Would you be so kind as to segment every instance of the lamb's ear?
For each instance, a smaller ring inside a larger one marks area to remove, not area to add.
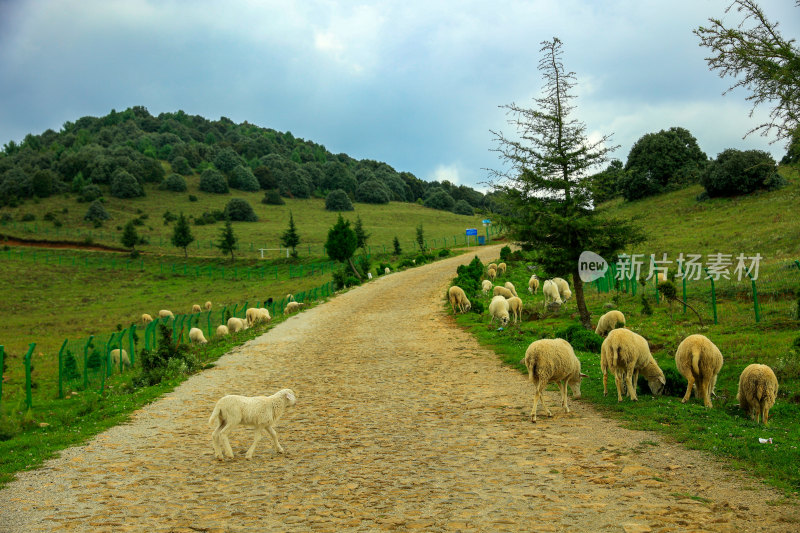
[[[580,373],[580,377],[584,378],[588,378],[590,376],[586,375],[588,374]]]
[[[663,376],[659,376],[658,381],[663,385],[667,384],[666,383],[665,377],[662,375]]]
[[[285,394],[286,398],[290,401],[295,403],[296,399],[295,395],[291,392],[287,391]]]

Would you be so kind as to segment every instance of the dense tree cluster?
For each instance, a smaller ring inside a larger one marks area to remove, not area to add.
[[[424,201],[434,187],[447,193],[453,201],[438,202],[436,208],[452,210],[460,199],[473,208],[487,208],[484,195],[466,186],[456,186],[446,181],[428,183],[407,172],[398,172],[388,164],[372,160],[357,160],[343,153],[333,154],[322,145],[295,137],[291,134],[246,123],[236,124],[225,116],[215,121],[180,111],[152,116],[145,107],[135,106],[120,112],[114,111],[103,117],[85,117],[64,124],[60,132],[48,130],[39,135],[28,134],[20,144],[10,140],[0,152],[0,205],[14,205],[27,198],[70,192],[88,203],[108,194],[125,198],[144,195],[146,184],[159,184],[167,190],[181,191],[180,176],[200,175],[200,190],[220,194],[233,190],[252,191],[277,191],[282,197],[295,198],[326,197],[330,191],[343,190],[351,200],[376,203]],[[461,204],[462,213],[468,210]]]

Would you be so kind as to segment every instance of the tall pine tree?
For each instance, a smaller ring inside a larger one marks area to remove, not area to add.
[[[193,236],[187,219],[181,211],[174,227],[171,239],[173,246],[184,249],[185,257],[188,257],[188,246],[195,240]]]
[[[362,220],[360,219],[360,215],[357,215],[357,217],[353,230],[355,233],[357,240],[357,248],[362,248],[366,253],[367,241],[371,235],[367,233],[363,226]]]
[[[293,220],[292,212],[290,212],[289,228],[281,235],[281,243],[286,248],[291,248],[291,256],[297,259],[298,255],[296,249],[297,246],[300,242],[300,238]]]
[[[233,231],[231,220],[226,220],[225,225],[221,230],[219,241],[217,241],[216,246],[224,254],[230,254],[232,263],[234,260],[234,251],[236,247],[237,240],[238,240]]]

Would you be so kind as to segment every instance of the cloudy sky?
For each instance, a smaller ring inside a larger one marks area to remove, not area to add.
[[[512,131],[500,106],[513,102],[529,106],[543,84],[537,68],[541,41],[557,36],[564,42],[564,66],[577,74],[577,116],[592,134],[614,133],[613,142],[621,146],[613,155],[624,162],[633,143],[644,134],[679,125],[690,130],[710,157],[729,147],[765,149],[780,159],[786,146],[755,135],[741,137],[767,115],[767,108],[750,117],[745,91],[721,94],[731,83],[708,70],[693,30],[713,15],[735,23],[741,15],[723,13],[729,0],[539,0],[523,2],[444,0],[353,1],[191,0],[0,0],[0,144],[51,128],[58,131],[64,122],[142,104],[153,114],[180,110],[212,119],[224,117],[284,131],[325,145],[331,152],[385,161],[400,171],[410,171],[423,179],[444,179],[475,186],[487,180],[486,168],[500,168],[491,130]],[[760,0],[760,4],[786,37],[800,37],[800,11],[793,0]]]

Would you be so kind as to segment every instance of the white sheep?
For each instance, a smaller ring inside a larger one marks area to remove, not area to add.
[[[502,262],[497,265],[497,271],[498,275],[505,275],[507,267],[506,263]]]
[[[597,335],[604,336],[610,331],[616,328],[618,325],[625,326],[626,320],[623,314],[617,310],[611,310],[600,317],[595,332]]]
[[[545,280],[542,287],[544,298],[544,304],[545,308],[550,302],[559,304],[563,303],[560,296],[557,285],[551,280]]]
[[[604,395],[607,395],[608,370],[613,371],[618,395],[618,402],[622,401],[622,387],[626,387],[630,399],[637,402],[636,385],[640,371],[646,379],[653,395],[660,395],[666,382],[664,374],[651,354],[647,340],[641,336],[627,329],[618,328],[611,331],[601,345],[601,370],[603,374]]]
[[[448,300],[455,315],[456,313],[456,308],[462,313],[471,310],[471,304],[464,291],[459,287],[454,285],[448,289]]]
[[[487,272],[487,278],[493,282],[497,275],[497,273],[496,269],[492,268],[489,268]]]
[[[385,275],[388,275],[391,271],[389,267],[385,267],[384,272]]]
[[[529,280],[528,288],[530,293],[534,294],[538,293],[538,291],[540,283],[538,278],[534,273]]]
[[[687,389],[681,403],[686,403],[689,399],[694,388],[696,397],[703,399],[705,407],[712,408],[711,396],[714,392],[717,378],[723,364],[723,357],[720,351],[711,340],[701,334],[695,334],[689,336],[682,341],[678,347],[675,356],[676,368],[688,381]]]
[[[160,310],[158,314],[159,318],[164,318],[169,317],[174,319],[174,314],[169,310]]]
[[[271,320],[268,310],[265,308],[248,308],[246,312],[246,316],[247,326],[250,327],[262,322],[267,322]]]
[[[189,334],[189,338],[192,343],[198,343],[203,344],[208,343],[204,336],[203,331],[199,328],[190,328]]]
[[[235,317],[230,317],[227,322],[227,327],[230,333],[236,333],[244,330],[248,327],[245,321],[239,318]]]
[[[284,314],[291,314],[299,311],[305,304],[303,303],[298,302],[294,301],[290,301],[286,306],[284,310]]]
[[[556,284],[561,299],[565,302],[570,299],[572,294],[569,288],[568,282],[562,278],[556,277],[551,280]]]
[[[491,318],[490,322],[494,322],[494,319],[498,319],[504,327],[509,322],[509,306],[508,301],[503,295],[493,296],[489,306],[489,311]]]
[[[658,272],[657,275],[657,283],[660,283],[665,282],[668,280],[667,275],[666,273],[662,272]]]
[[[494,269],[496,272],[497,268],[497,264],[493,263],[491,263],[487,265],[487,272],[488,274],[488,270]]]
[[[509,281],[505,282],[504,287],[509,290],[512,294],[513,296],[517,297],[518,295],[516,290],[515,287],[512,282]]]
[[[208,423],[213,427],[212,440],[215,456],[218,460],[223,460],[223,448],[226,456],[233,459],[233,452],[230,445],[229,436],[232,430],[238,426],[250,427],[255,429],[255,440],[246,453],[246,458],[251,460],[257,444],[266,432],[270,434],[277,452],[284,453],[284,449],[278,441],[277,434],[274,427],[284,413],[287,407],[295,406],[296,397],[292,389],[283,389],[270,396],[262,396],[250,397],[235,395],[227,395],[217,401]]]
[[[488,295],[489,291],[492,290],[493,286],[492,282],[489,280],[483,280],[482,283],[482,292],[484,296]]]
[[[493,288],[493,296],[497,296],[500,295],[506,298],[506,299],[510,298],[514,296],[510,290],[503,286],[496,286],[494,287]]]
[[[259,312],[261,319],[262,322],[267,322],[271,321],[271,317],[267,308],[259,308]]]
[[[761,364],[751,364],[742,371],[740,376],[737,395],[740,407],[759,423],[768,424],[769,409],[774,405],[778,390],[778,381],[773,371],[769,366]]]
[[[113,349],[110,353],[111,360],[112,362],[112,366],[118,366],[120,362],[120,349]],[[130,367],[131,365],[128,353],[126,350],[122,349],[121,352],[122,364],[126,367]]]
[[[212,309],[212,302],[210,301],[206,301],[204,305],[204,308],[208,311]]]
[[[546,405],[543,393],[550,382],[557,382],[561,393],[562,405],[567,413],[570,412],[567,402],[567,385],[571,388],[576,399],[581,397],[580,387],[582,378],[589,377],[581,372],[581,365],[571,345],[565,339],[541,339],[530,344],[522,361],[528,369],[529,379],[534,384],[534,400],[531,415],[533,423],[537,421],[537,413],[538,401],[541,400],[542,404],[548,415],[553,416],[550,410]]]
[[[229,335],[229,330],[227,326],[225,325],[219,325],[216,329],[216,336],[224,336]]]
[[[144,313],[146,314],[142,314],[141,318],[143,325],[146,325],[153,321],[153,319],[151,315]]]
[[[514,315],[514,322],[520,321],[523,304],[521,298],[514,296],[508,299],[509,309],[509,313]]]
[[[195,304],[192,306],[191,313],[193,314],[202,312],[202,309],[200,305],[199,304]]]

